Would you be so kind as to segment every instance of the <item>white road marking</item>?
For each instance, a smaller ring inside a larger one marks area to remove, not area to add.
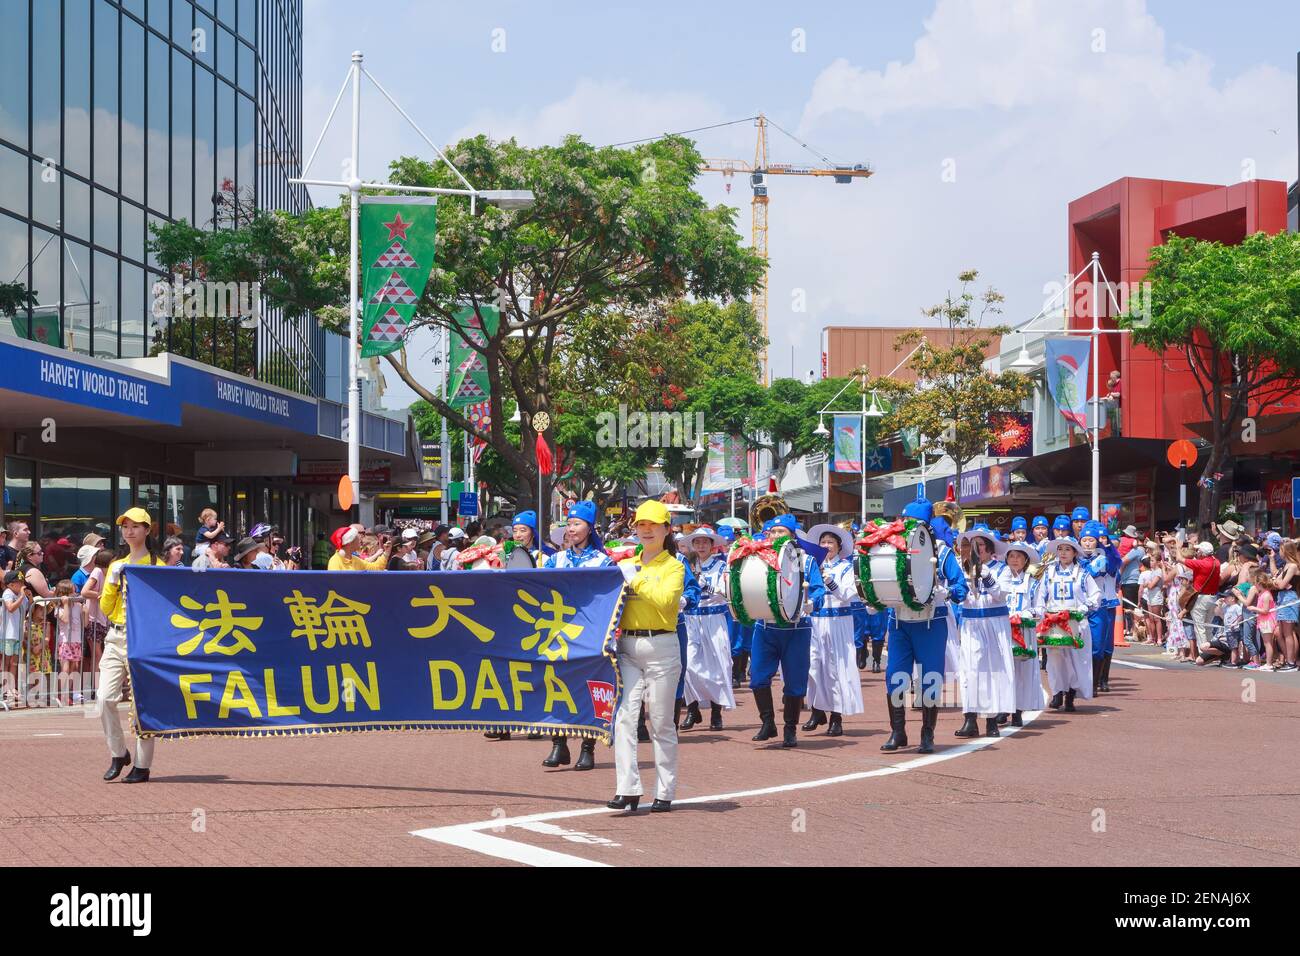
[[[1153,670],[1167,669],[1160,666],[1132,661],[1123,660],[1113,656],[1112,663],[1117,665],[1139,669],[1155,669]]]
[[[31,736],[38,737],[60,737],[64,735],[61,733],[36,733]]]
[[[604,866],[608,864],[549,850],[500,837],[490,836],[482,831],[503,832],[508,826],[541,833],[556,833],[570,840],[568,834],[589,837],[576,831],[545,827],[547,821],[597,815],[610,815],[618,812],[602,806],[562,811],[556,811],[417,830],[411,835],[507,860],[533,866]],[[917,757],[891,766],[820,779],[727,793],[687,798],[673,801],[675,806],[728,801],[817,788],[872,778],[888,776],[927,767],[974,752],[1013,735],[1023,728],[1005,726],[999,739],[983,737],[934,754]],[[1024,713],[1023,720],[1026,727],[1043,712]],[[605,846],[619,846],[600,837],[572,842],[599,842]]]

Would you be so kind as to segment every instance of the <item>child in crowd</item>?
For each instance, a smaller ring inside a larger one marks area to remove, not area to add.
[[[1192,573],[1180,563],[1175,563],[1166,571],[1165,578],[1167,587],[1166,608],[1166,622],[1168,626],[1168,634],[1165,654],[1176,658],[1190,659],[1187,636],[1179,599],[1184,590],[1191,586]]]
[[[18,571],[11,570],[4,573],[4,588],[0,596],[0,660],[3,664],[3,672],[0,676],[4,683],[2,690],[5,701],[11,703],[17,700],[18,665],[23,637],[23,622],[28,603],[21,576]]]
[[[200,512],[200,523],[195,538],[194,556],[197,557],[205,551],[213,539],[224,531],[224,522],[219,521],[215,510],[208,508]]]
[[[62,580],[55,585],[55,595],[58,601],[54,609],[57,625],[56,655],[59,662],[59,675],[58,700],[63,703],[65,685],[69,690],[69,704],[74,702],[71,697],[72,675],[74,665],[79,672],[83,654],[82,602],[77,599],[76,589],[70,580]],[[76,703],[80,703],[80,695],[78,691]]]
[[[53,618],[49,614],[49,605],[42,603],[35,603],[31,609],[29,620],[27,654],[27,675],[38,673],[49,673],[53,672],[47,629],[47,621],[52,622]]]
[[[1154,646],[1164,643],[1165,587],[1164,583],[1163,562],[1158,556],[1153,560],[1150,555],[1141,559],[1141,572],[1139,576],[1140,603],[1147,629],[1147,638],[1143,643]]]
[[[1276,603],[1271,588],[1272,577],[1269,572],[1261,568],[1256,570],[1254,577],[1253,600],[1245,609],[1256,613],[1256,628],[1259,634],[1260,643],[1264,649],[1265,661],[1260,670],[1275,671],[1285,661],[1275,636],[1277,632]]]

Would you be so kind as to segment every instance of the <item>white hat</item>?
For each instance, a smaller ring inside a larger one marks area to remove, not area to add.
[[[714,546],[726,546],[728,541],[709,526],[701,526],[695,530],[687,534],[678,537],[678,549],[684,553],[689,553],[692,549],[693,541],[699,538],[709,538]]]
[[[102,549],[93,544],[84,545],[78,550],[77,555],[78,567],[84,567],[90,563],[93,558]]]
[[[804,537],[813,544],[820,545],[820,539],[823,534],[829,533],[835,535],[840,543],[839,558],[850,558],[853,553],[853,541],[851,533],[843,528],[833,524],[824,523],[811,526]]]
[[[414,527],[407,527],[402,532],[401,536],[403,540],[416,540],[419,536],[419,531]]]
[[[461,539],[466,537],[466,532],[458,526],[455,526],[449,529],[449,537],[454,540]]]
[[[551,541],[556,547],[561,548],[566,547],[565,540],[565,536],[567,532],[567,523],[552,526],[550,532],[550,537]]]
[[[356,526],[352,525],[347,528],[340,537],[341,542],[345,546],[350,544],[358,538],[358,531]]]
[[[963,532],[958,535],[957,541],[971,541],[975,538],[982,538],[988,542],[996,558],[1003,558],[1008,548],[1008,542],[996,540],[991,530],[981,527],[976,527]]]
[[[1028,559],[1029,565],[1036,565],[1040,560],[1040,555],[1035,547],[1025,542],[1008,542],[1006,546],[1005,550],[1002,556],[1005,561],[1006,555],[1014,551],[1024,554]]]
[[[1213,554],[1215,550],[1213,544],[1207,541],[1202,541],[1197,544],[1196,549],[1197,553],[1203,556],[1209,556]]]
[[[1048,541],[1048,546],[1059,553],[1063,546],[1068,546],[1078,555],[1082,555],[1082,549],[1078,542],[1071,535],[1059,538]]]

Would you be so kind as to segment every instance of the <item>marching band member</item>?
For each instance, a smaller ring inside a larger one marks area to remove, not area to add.
[[[1039,561],[1037,548],[1026,542],[1012,542],[1004,556],[1006,566],[999,576],[998,585],[1007,597],[1012,641],[1011,651],[1014,663],[1014,686],[1015,708],[1011,721],[1013,726],[1022,726],[1023,711],[1037,711],[1043,708],[1044,700],[1038,656],[1037,639],[1034,628],[1042,614],[1042,587],[1029,569]]]
[[[686,622],[686,612],[697,608],[700,598],[700,582],[693,572],[687,557],[678,549],[674,548],[673,556],[684,566],[684,585],[676,622],[676,632],[678,639],[680,659],[682,664],[676,688],[673,718],[674,731],[682,723],[682,712],[686,707],[685,686],[688,644],[688,638]],[[680,537],[674,532],[674,539],[679,541]],[[693,531],[699,525],[689,525]]]
[[[675,794],[677,766],[677,730],[672,724],[672,693],[682,666],[675,628],[675,620],[684,589],[686,568],[675,556],[675,543],[671,541],[670,515],[665,504],[652,499],[639,505],[632,521],[642,548],[640,553],[619,563],[627,581],[628,596],[622,611],[618,644],[618,663],[624,695],[617,714],[614,737],[617,794],[608,804],[610,809],[636,811],[643,790],[637,763],[637,721],[643,697],[647,701],[658,786],[651,812],[668,812]]]
[[[731,639],[728,625],[729,609],[723,581],[728,571],[724,558],[714,550],[725,544],[725,539],[707,526],[701,526],[678,541],[688,558],[688,572],[698,581],[699,597],[695,605],[685,611],[687,650],[684,672],[684,694],[688,710],[679,728],[687,731],[703,721],[699,705],[701,701],[709,701],[711,708],[709,730],[723,730],[722,709],[735,709],[735,700],[729,673],[731,662]]]
[[[921,664],[923,694],[922,727],[919,753],[931,753],[945,670],[945,650],[948,634],[948,600],[958,605],[968,596],[966,581],[953,550],[944,543],[937,554],[936,588],[932,603],[920,612],[905,607],[894,610],[888,635],[889,656],[886,677],[887,703],[892,733],[880,749],[891,752],[907,745],[904,696],[910,684],[914,664]],[[902,516],[929,523],[933,515],[933,505],[925,498],[923,486],[918,486],[917,499],[904,508]]]
[[[1077,542],[1081,540],[1084,525],[1090,520],[1089,508],[1082,506],[1075,507],[1070,515],[1071,523],[1071,535]]]
[[[731,680],[733,689],[741,686],[744,681],[747,663],[752,642],[752,627],[742,626],[727,603],[727,620],[731,646],[732,669]],[[732,526],[722,525],[716,531],[724,540],[722,555],[725,565],[725,557],[736,538],[736,531]]]
[[[1050,708],[1073,712],[1076,696],[1091,699],[1091,629],[1086,622],[1086,615],[1100,606],[1101,594],[1092,576],[1077,562],[1081,552],[1080,545],[1071,537],[1055,540],[1056,561],[1044,571],[1042,582],[1043,615],[1037,626],[1040,645],[1047,645],[1047,670],[1049,685],[1053,693]]]
[[[100,662],[98,699],[101,721],[111,758],[110,768],[102,775],[105,781],[115,780],[132,760],[123,733],[117,708],[128,673],[127,626],[126,603],[128,582],[123,570],[130,565],[161,565],[165,562],[156,554],[150,536],[152,519],[143,508],[133,507],[121,515],[116,521],[129,552],[126,557],[111,562],[106,572],[100,600],[100,612],[108,620],[109,626]],[[122,779],[124,783],[148,783],[156,740],[137,737],[135,767]]]
[[[540,539],[538,529],[538,521],[536,512],[531,510],[517,513],[513,519],[512,530],[512,540],[516,545],[524,547],[534,559],[535,566],[539,564],[542,556]]]
[[[798,625],[781,625],[759,620],[754,626],[750,684],[762,723],[752,740],[764,741],[777,736],[771,683],[779,664],[783,682],[783,747],[797,747],[797,729],[802,699],[807,691],[811,638],[811,622],[804,618]],[[766,523],[763,530],[774,549],[779,549],[784,538],[788,537],[804,551],[821,550],[796,534],[797,523],[793,515],[783,514]],[[824,583],[816,560],[807,552],[803,557],[803,574],[809,600],[814,611],[821,608],[825,593]]]
[[[554,569],[594,568],[612,566],[613,562],[605,552],[596,528],[597,511],[595,501],[577,501],[567,512],[566,548],[546,558],[543,567]],[[571,758],[565,735],[555,734],[552,738],[553,744],[551,752],[542,762],[543,766],[550,768],[568,765]],[[579,758],[573,767],[577,771],[593,770],[595,766],[594,756],[595,740],[585,738],[581,741]]]
[[[998,574],[992,566],[997,555],[1005,552],[1005,546],[996,540],[988,528],[978,526],[960,537],[971,544],[969,555],[963,559],[962,568],[969,585],[962,606],[958,674],[964,718],[963,726],[954,734],[959,737],[979,737],[978,714],[985,715],[985,737],[999,737],[998,716],[1013,711],[1015,702],[1011,631],[1006,597],[998,583]]]
[[[1092,676],[1094,697],[1098,691],[1109,691],[1108,681],[1110,660],[1113,653],[1115,620],[1119,603],[1117,589],[1118,575],[1122,561],[1117,549],[1110,541],[1103,524],[1098,521],[1088,521],[1083,528],[1083,536],[1080,540],[1083,555],[1080,561],[1092,575],[1101,592],[1101,605],[1089,614],[1089,623],[1092,633]]]
[[[1006,566],[998,555],[1002,553],[1002,539],[1000,533],[990,529],[986,523],[976,523],[974,530],[983,531],[993,543],[995,550],[987,553],[985,556],[981,556],[981,563],[996,575]]]
[[[1046,516],[1038,515],[1033,518],[1031,528],[1033,536],[1033,545],[1039,554],[1034,563],[1041,561],[1046,543],[1050,535],[1050,526]]]
[[[1060,514],[1054,520],[1052,526],[1052,535],[1054,540],[1063,538],[1070,537],[1071,533],[1071,521],[1068,515]],[[1054,554],[1055,552],[1054,546],[1049,546],[1048,552]]]
[[[1028,524],[1026,518],[1022,516],[1015,516],[1012,521],[1010,539],[1013,542],[1024,542],[1028,535]]]
[[[808,733],[825,723],[830,712],[827,736],[843,736],[842,717],[863,712],[860,678],[857,671],[853,638],[853,599],[856,595],[856,585],[853,578],[852,539],[846,530],[835,525],[821,524],[810,528],[809,536],[828,552],[821,568],[825,591],[823,604],[812,613],[809,675],[807,685],[807,699],[812,711],[810,719],[801,726]]]

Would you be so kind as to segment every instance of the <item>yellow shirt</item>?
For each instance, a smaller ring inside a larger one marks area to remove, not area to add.
[[[329,561],[327,569],[331,571],[348,570],[384,570],[387,566],[388,556],[382,553],[370,561],[366,561],[359,557],[348,554],[342,551],[336,551]]]
[[[100,601],[100,610],[113,626],[124,626],[126,618],[126,610],[125,593],[122,568],[128,564],[141,565],[157,564],[162,565],[163,561],[146,554],[143,560],[133,561],[129,557],[116,560],[111,563],[106,571],[104,584]]]
[[[640,555],[629,558],[619,564],[631,563],[641,568],[628,584],[632,594],[626,599],[619,627],[625,630],[651,630],[661,632],[675,632],[679,605],[684,589],[685,570],[681,562],[674,556],[665,551],[643,566]]]

